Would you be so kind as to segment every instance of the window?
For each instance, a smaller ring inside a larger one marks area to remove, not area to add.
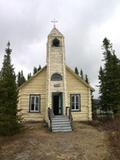
[[[71,110],[74,111],[80,111],[80,94],[71,94],[70,99],[71,97]]]
[[[56,73],[55,73],[51,76],[51,80],[54,81],[61,81],[62,80],[62,76],[60,74]]]
[[[54,47],[59,47],[60,46],[60,42],[56,37],[54,40],[53,38],[52,45]]]
[[[40,110],[40,95],[30,95],[30,103],[29,108],[30,106],[29,111],[32,112],[39,112]]]

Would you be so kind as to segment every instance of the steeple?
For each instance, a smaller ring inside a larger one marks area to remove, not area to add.
[[[48,36],[62,36],[63,38],[63,34],[54,26],[52,30],[51,31]]]
[[[53,103],[52,96],[53,98],[55,94],[59,94],[61,95],[60,106],[57,107],[59,107],[58,114],[64,114],[65,110],[64,112],[63,106],[66,106],[65,95],[66,97],[65,89],[66,91],[66,83],[65,79],[66,75],[65,70],[65,52],[64,37],[62,33],[54,26],[53,27],[51,31],[48,36],[47,49],[47,89],[48,93],[47,108],[49,107],[52,108],[54,104]]]

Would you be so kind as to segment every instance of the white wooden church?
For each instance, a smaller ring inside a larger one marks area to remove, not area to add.
[[[71,120],[76,121],[87,121],[92,119],[91,102],[91,92],[93,88],[76,74],[74,72],[71,68],[66,65],[65,60],[65,50],[64,37],[62,33],[54,26],[48,36],[46,52],[47,52],[47,65],[45,66],[19,88],[19,94],[18,109],[21,109],[21,113],[24,121],[46,121],[49,127],[54,131],[71,131]]]

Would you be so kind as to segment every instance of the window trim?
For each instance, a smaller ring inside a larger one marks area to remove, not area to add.
[[[32,113],[40,113],[41,111],[41,95],[39,94],[30,94],[29,97],[29,112]],[[31,97],[35,97],[34,96],[40,97],[39,98],[38,110],[31,110]]]
[[[57,48],[60,47],[60,41],[56,36],[52,41],[52,47],[53,47]],[[58,44],[56,45],[54,44],[55,42],[56,40]]]
[[[80,112],[81,110],[81,94],[80,93],[76,93],[74,94],[70,94],[70,107],[72,112]],[[78,103],[79,101],[78,105],[79,103],[78,108],[79,109],[72,109],[72,96],[75,95],[79,95],[79,98]]]
[[[51,81],[57,81],[62,81],[63,79],[62,75],[56,72],[57,73],[53,73],[51,76]],[[55,80],[54,77],[55,75],[60,76],[58,77],[60,78]]]

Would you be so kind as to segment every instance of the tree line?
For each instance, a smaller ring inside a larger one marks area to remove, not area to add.
[[[28,72],[27,79],[25,77],[23,73],[23,70],[19,71],[17,75],[17,86],[20,87],[24,82],[28,80],[35,74],[39,71],[41,70],[41,65],[37,66],[39,67],[34,67],[33,70],[33,74],[29,73]]]
[[[80,73],[77,67],[75,67],[75,70],[74,70],[76,74],[80,76],[82,80],[86,81],[86,83],[89,83],[88,75],[83,73],[83,70],[81,68]]]

